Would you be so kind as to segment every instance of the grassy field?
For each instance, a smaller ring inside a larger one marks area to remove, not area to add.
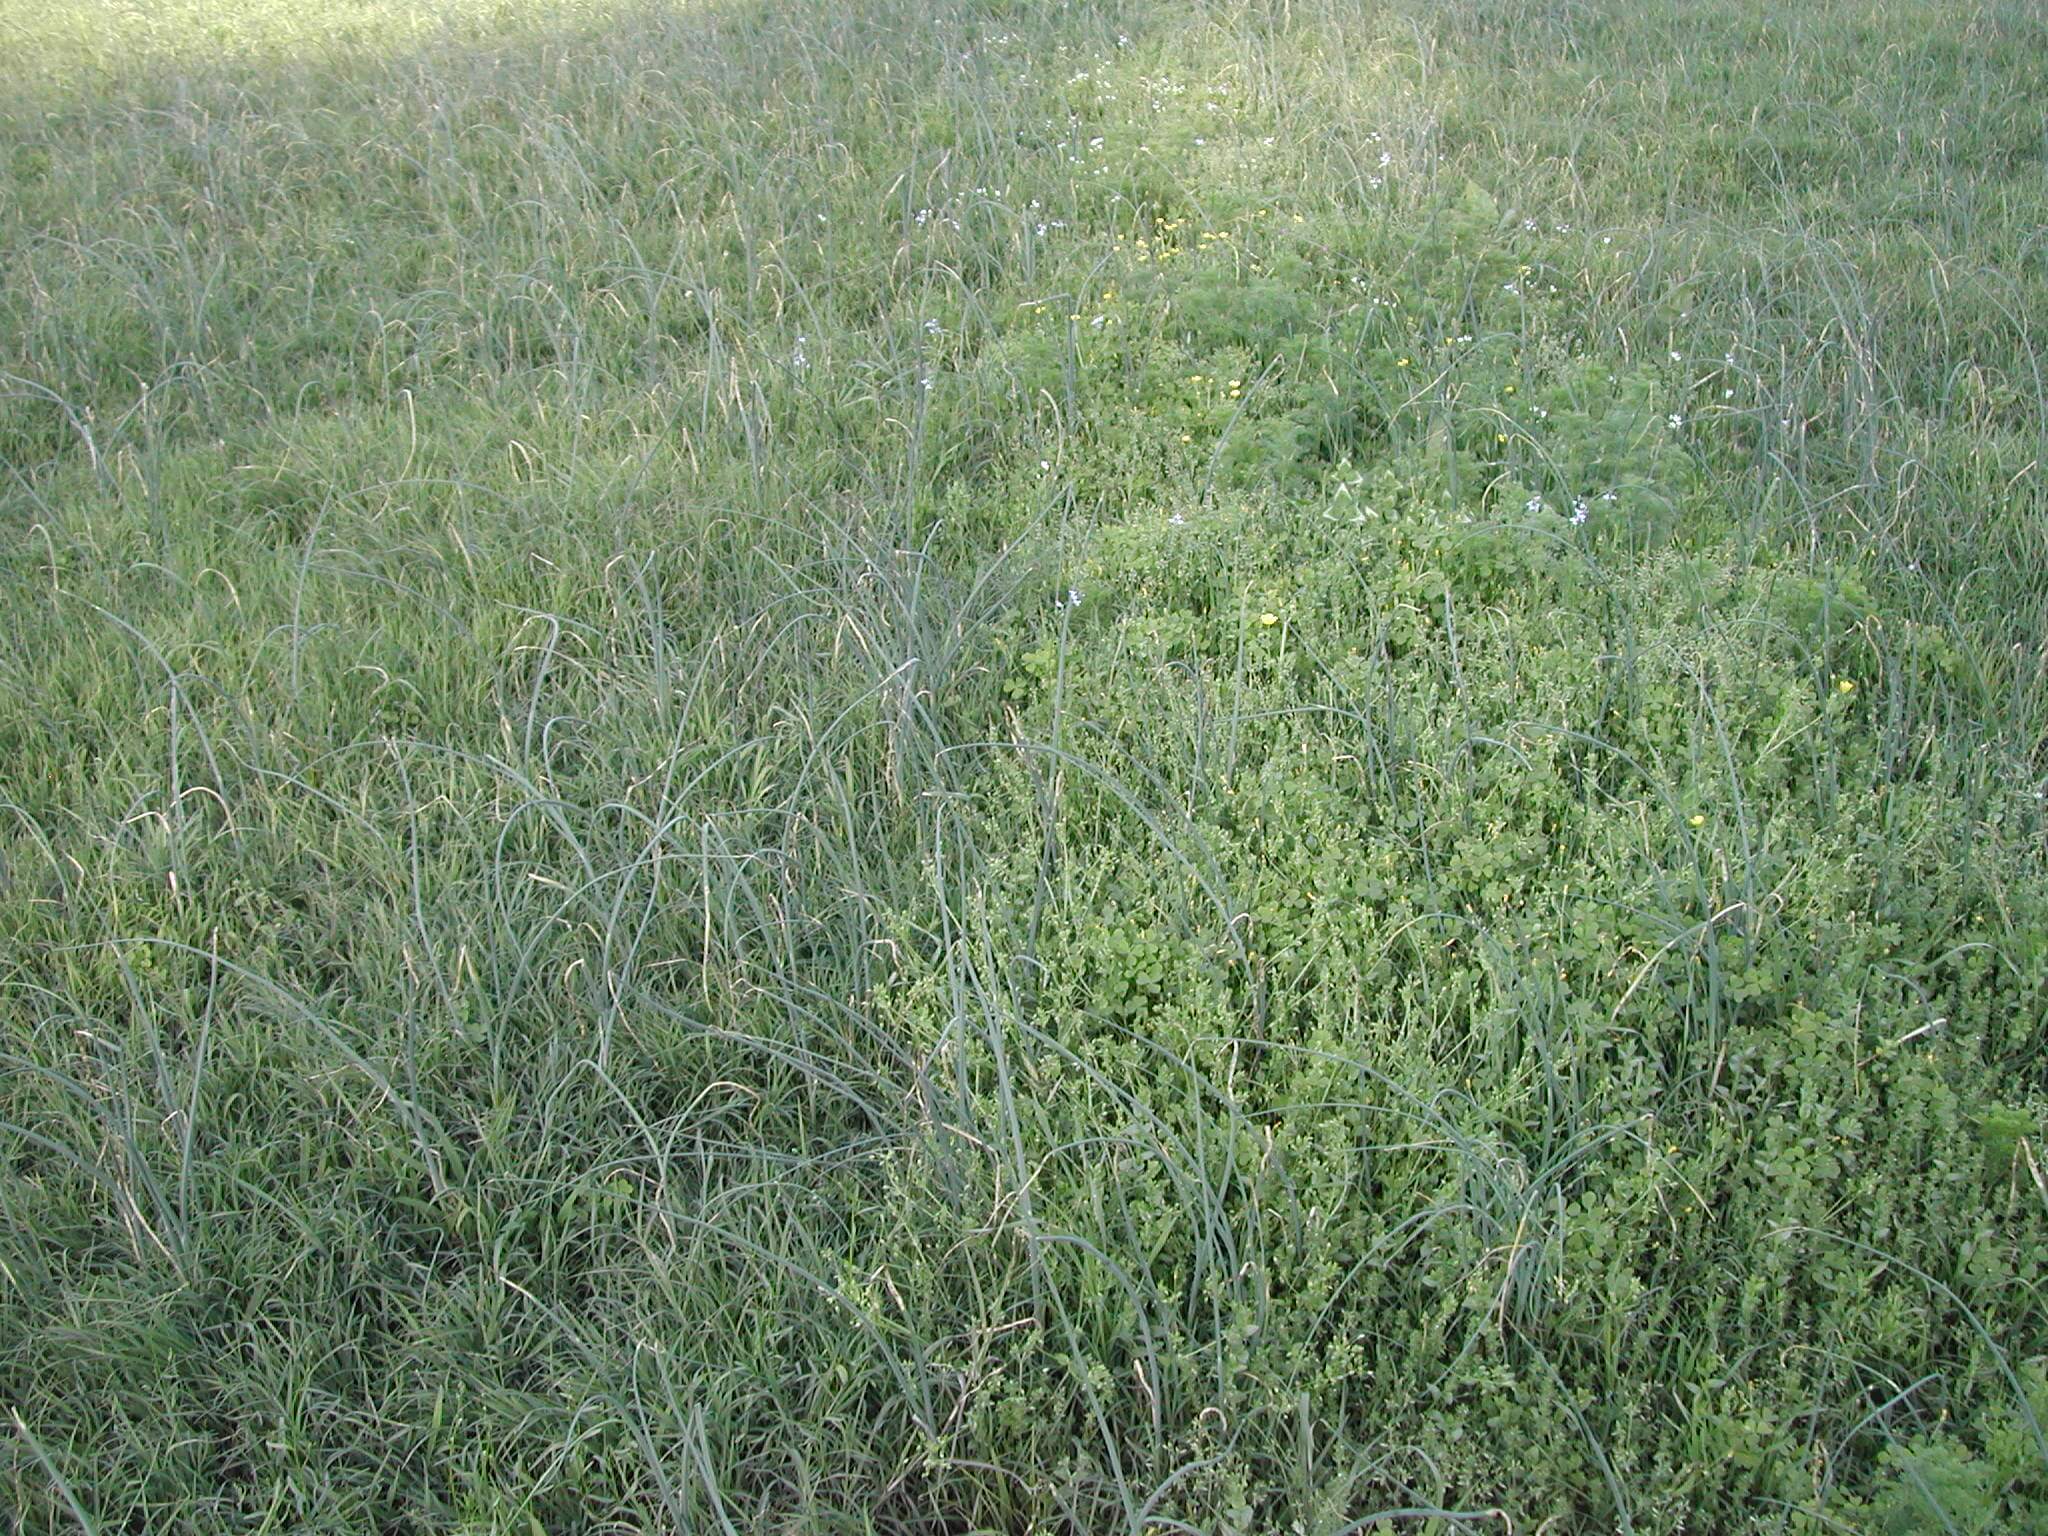
[[[0,1521],[22,1532],[1549,1533],[2048,1531],[2048,380],[2048,18],[2027,0],[1139,0],[579,4],[572,0],[0,0]]]

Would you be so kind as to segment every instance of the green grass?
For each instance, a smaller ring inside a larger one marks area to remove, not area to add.
[[[2021,0],[1463,0],[702,5],[3,1],[0,152],[0,1507],[22,1532],[2013,1532],[2048,1529],[2048,654],[2047,23]]]

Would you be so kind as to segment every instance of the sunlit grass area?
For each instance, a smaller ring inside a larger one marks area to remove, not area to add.
[[[2025,3],[1482,0],[1237,4],[47,4],[0,10],[0,1156],[0,1504],[26,1532],[1966,1532],[2048,1527],[2048,1078],[2048,389],[2038,348],[2048,305],[2048,23]]]

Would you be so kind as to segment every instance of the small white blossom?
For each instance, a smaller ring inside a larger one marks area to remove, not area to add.
[[[1681,429],[1685,421],[1680,413],[1671,413],[1667,419],[1669,428],[1674,431]]]
[[[1539,514],[1547,508],[1542,496],[1538,495],[1530,498],[1525,505],[1525,511],[1530,514]]]
[[[1589,506],[1584,498],[1574,500],[1571,521],[1574,526],[1583,525],[1588,519],[1590,512]]]
[[[1186,520],[1182,512],[1176,511],[1169,517],[1168,522],[1170,526],[1181,526],[1185,524]]]

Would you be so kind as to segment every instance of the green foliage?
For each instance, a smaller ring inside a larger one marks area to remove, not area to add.
[[[0,107],[0,762],[0,1394],[9,1406],[0,1502],[26,1530],[1452,1531],[2022,1532],[2048,1526],[2048,1180],[2048,773],[2039,158],[2041,20],[2015,5],[1415,6],[599,5],[167,3],[23,14]]]

